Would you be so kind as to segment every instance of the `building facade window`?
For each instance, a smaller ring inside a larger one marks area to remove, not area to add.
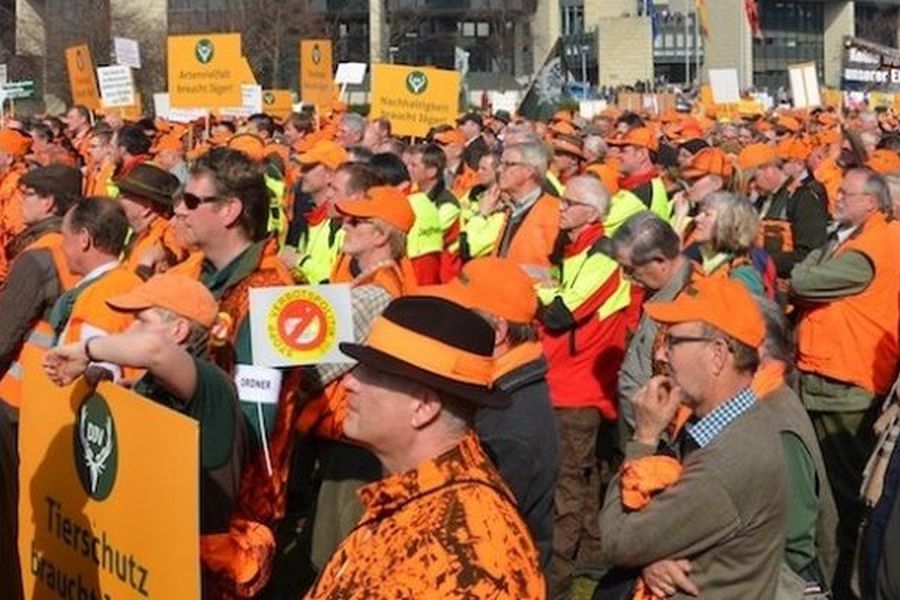
[[[766,87],[772,92],[789,86],[787,71],[789,65],[807,62],[816,63],[820,79],[824,78],[824,4],[816,2],[803,2],[780,0],[758,0],[762,34],[762,39],[753,40],[754,83],[757,87]]]

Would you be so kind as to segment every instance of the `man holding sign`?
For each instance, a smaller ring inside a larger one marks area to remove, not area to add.
[[[198,421],[200,428],[200,531],[204,538],[200,557],[208,559],[209,536],[227,534],[236,502],[245,448],[245,430],[234,385],[223,371],[199,355],[204,351],[206,339],[218,313],[218,303],[202,284],[183,275],[162,274],[154,277],[130,292],[108,299],[107,304],[114,310],[136,315],[134,323],[126,332],[114,335],[94,337],[53,349],[43,360],[45,373],[58,385],[67,385],[84,373],[94,361],[145,368],[148,373],[134,385],[134,391]]]

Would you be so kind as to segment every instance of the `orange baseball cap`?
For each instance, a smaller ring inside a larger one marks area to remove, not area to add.
[[[775,149],[768,145],[763,143],[753,143],[742,149],[738,157],[738,166],[743,170],[756,168],[778,160]]]
[[[184,151],[184,145],[181,138],[183,136],[173,133],[167,133],[158,138],[152,149],[153,154],[166,150],[171,150]]]
[[[415,221],[415,215],[405,194],[392,186],[375,186],[366,191],[362,200],[353,200],[336,203],[336,209],[343,215],[365,218],[378,218],[396,227],[407,234]]]
[[[578,129],[569,121],[560,120],[552,122],[548,128],[548,131],[555,135],[566,135],[573,136],[578,134]]]
[[[607,143],[611,145],[622,146],[634,146],[646,148],[655,151],[658,149],[658,141],[651,130],[645,127],[638,127],[630,130],[623,136],[619,138],[606,139]]]
[[[434,140],[440,144],[447,145],[465,145],[465,136],[457,129],[448,129],[448,130],[440,132],[434,135]]]
[[[610,196],[614,195],[620,190],[619,182],[620,174],[615,164],[611,164],[608,160],[605,164],[592,164],[585,169],[586,173],[594,175],[600,179]]]
[[[795,118],[790,116],[784,115],[777,117],[774,124],[776,126],[791,132],[792,133],[796,133],[800,131],[801,125],[799,121]]]
[[[530,323],[535,319],[538,308],[538,301],[533,281],[519,265],[508,258],[492,257],[484,257],[468,261],[456,278],[443,285],[424,286],[416,291],[416,295],[441,297],[471,309],[479,309],[513,323]]]
[[[650,317],[663,324],[673,324],[696,321],[700,321],[718,329],[729,336],[752,347],[757,347],[764,341],[766,326],[759,307],[756,301],[744,285],[734,280],[724,277],[708,277],[692,282],[672,302],[648,302],[644,308]]]
[[[554,151],[573,155],[583,160],[587,158],[583,151],[583,143],[581,139],[574,135],[567,135],[559,134],[551,140],[551,145]]]
[[[253,161],[260,162],[265,158],[265,144],[263,140],[255,134],[249,133],[242,133],[232,136],[227,143],[227,147],[241,152]]]
[[[32,142],[31,138],[14,129],[7,128],[0,130],[0,151],[17,157],[21,157],[28,153]]]
[[[154,307],[168,310],[208,328],[214,324],[219,311],[218,303],[210,291],[199,281],[183,275],[165,273],[154,276],[129,292],[107,299],[107,304],[115,310],[123,312],[137,312]]]
[[[297,161],[302,165],[308,165],[321,164],[331,170],[335,170],[349,160],[349,156],[344,148],[336,142],[328,140],[319,140],[307,151],[299,155]]]
[[[866,164],[868,167],[877,172],[884,175],[900,173],[900,155],[893,151],[886,149],[878,149],[873,152]]]
[[[693,156],[690,163],[682,172],[683,176],[689,178],[699,178],[708,174],[717,175],[727,179],[731,177],[734,169],[732,162],[726,154],[720,149],[711,147],[707,147],[700,150]]]
[[[786,137],[777,144],[775,151],[776,155],[779,159],[805,162],[813,150],[805,141],[795,137]]]

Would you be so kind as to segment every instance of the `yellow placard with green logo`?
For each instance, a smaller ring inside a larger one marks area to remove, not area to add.
[[[326,110],[332,101],[336,99],[336,90],[333,79],[332,42],[326,39],[301,40],[299,49],[300,55],[300,97],[303,102],[315,105],[320,112]]]
[[[241,105],[241,83],[246,74],[241,51],[241,35],[236,33],[199,35],[169,36],[167,52],[168,62],[168,87],[170,106],[174,108],[227,108]]]
[[[400,135],[425,136],[431,127],[442,124],[454,124],[459,112],[460,75],[457,71],[426,67],[383,64],[375,64],[372,69],[373,79],[371,113],[372,118],[386,117],[390,119],[393,132]]]
[[[285,119],[293,112],[293,103],[290,90],[263,90],[262,97],[263,112],[280,119]]]
[[[74,104],[80,104],[92,110],[100,109],[101,104],[90,48],[85,44],[76,46],[67,48],[65,52],[67,69],[70,83],[70,87]]]
[[[41,372],[25,374],[24,402],[20,412],[19,452],[20,456],[19,545],[25,596],[36,600],[54,598],[141,598],[145,599],[200,598],[199,539],[199,431],[196,421],[111,383],[102,383],[93,391],[81,380],[65,388],[56,387]]]

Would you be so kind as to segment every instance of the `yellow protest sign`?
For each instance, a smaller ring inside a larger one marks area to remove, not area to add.
[[[122,119],[130,121],[136,121],[141,119],[143,115],[143,111],[141,94],[135,91],[134,98],[135,102],[132,105],[116,107],[110,107],[102,106],[99,110],[102,114],[109,115],[119,115]]]
[[[255,366],[274,367],[347,361],[338,348],[339,343],[352,341],[353,335],[352,315],[349,286],[344,284],[333,285],[272,287],[251,289],[249,297],[251,340]]]
[[[332,44],[330,40],[322,39],[313,39],[300,41],[300,97],[303,102],[315,105],[319,111],[325,111],[332,101],[336,99],[336,90],[333,79]]]
[[[460,76],[457,71],[423,67],[382,64],[375,64],[372,70],[373,83],[372,92],[371,118],[385,117],[391,120],[393,132],[400,135],[425,136],[431,127],[442,124],[455,124],[459,109]]]
[[[826,88],[821,91],[821,98],[824,105],[830,107],[840,110],[842,108],[843,98],[842,92],[839,90]]]
[[[240,74],[239,75],[241,84],[252,85],[257,85],[257,81],[248,61],[244,55],[241,58]]]
[[[246,76],[242,62],[240,34],[211,34],[201,35],[168,36],[168,87],[170,106],[177,108],[216,108],[240,106],[242,76]]]
[[[56,387],[39,372],[25,374],[24,395],[28,400],[20,411],[20,459],[19,543],[25,598],[45,599],[61,595],[67,598],[145,598],[150,599],[199,598],[199,434],[197,422],[111,383],[101,383],[95,393],[81,380],[66,388]]]
[[[290,90],[264,90],[262,94],[263,106],[263,112],[280,119],[285,119],[293,112],[293,104]]]
[[[869,92],[868,100],[870,107],[874,108],[877,107],[890,107],[894,105],[894,95],[889,93],[879,92],[874,92]]]
[[[85,44],[76,46],[67,48],[65,52],[66,62],[73,102],[77,104],[83,105],[92,110],[100,109],[100,98],[90,48]]]
[[[750,98],[742,98],[738,104],[737,107],[738,114],[743,117],[752,117],[762,115],[766,112],[761,101]]]

